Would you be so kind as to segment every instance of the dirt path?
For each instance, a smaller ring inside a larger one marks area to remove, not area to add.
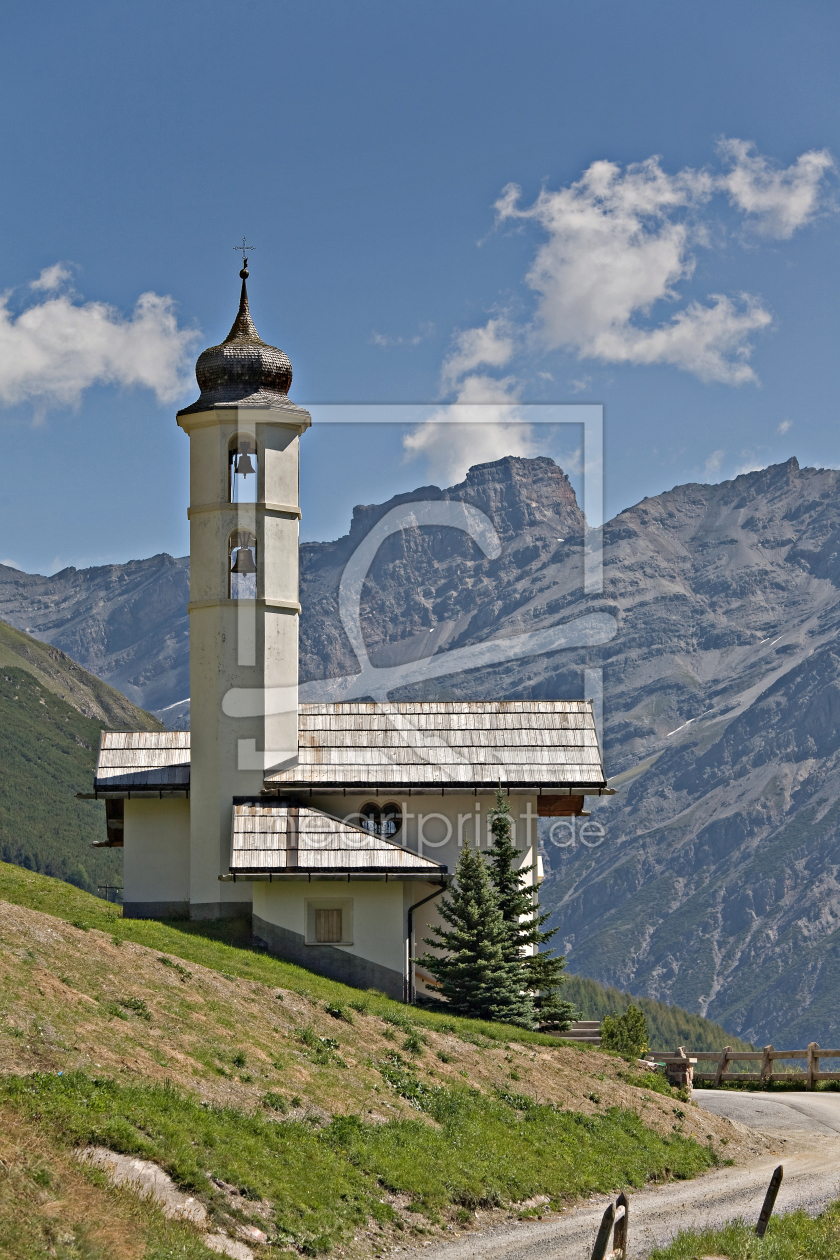
[[[772,1142],[773,1151],[735,1167],[721,1169],[693,1181],[676,1183],[632,1194],[630,1203],[629,1260],[642,1260],[655,1245],[664,1245],[682,1228],[719,1224],[741,1215],[750,1220],[757,1219],[772,1170],[783,1162],[786,1175],[775,1206],[778,1213],[802,1207],[814,1215],[840,1194],[840,1094],[771,1096],[705,1090],[696,1092],[696,1102],[703,1109],[764,1133]],[[589,1257],[602,1214],[610,1199],[596,1195],[589,1205],[578,1206],[541,1222],[507,1224],[454,1237],[450,1243],[403,1249],[402,1255],[421,1255],[428,1260],[582,1260]]]

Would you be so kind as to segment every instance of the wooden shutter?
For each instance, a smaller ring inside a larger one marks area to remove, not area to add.
[[[315,909],[315,935],[317,943],[339,943],[342,939],[342,909]]]

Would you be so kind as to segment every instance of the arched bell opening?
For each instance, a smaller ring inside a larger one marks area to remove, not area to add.
[[[228,468],[229,502],[234,503],[252,503],[257,501],[258,465],[257,445],[253,438],[242,435],[236,435],[229,444]]]
[[[252,531],[245,529],[237,529],[231,534],[228,545],[229,569],[229,597],[233,599],[255,599],[257,595],[257,537]]]

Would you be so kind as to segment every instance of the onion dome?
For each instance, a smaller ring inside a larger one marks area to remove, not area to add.
[[[204,350],[197,360],[195,372],[201,393],[197,401],[177,413],[181,415],[222,407],[258,407],[289,408],[294,406],[287,397],[292,380],[292,365],[286,354],[262,341],[254,325],[249,309],[246,282],[248,272],[243,268],[239,311],[228,336],[221,344]]]

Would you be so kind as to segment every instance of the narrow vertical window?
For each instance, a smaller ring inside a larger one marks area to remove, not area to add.
[[[229,561],[229,597],[233,599],[255,599],[257,594],[257,539],[251,530],[237,529],[231,534],[228,547]]]
[[[252,438],[237,436],[230,443],[228,460],[229,470],[229,502],[234,503],[251,503],[257,501],[258,463],[256,443]]]

